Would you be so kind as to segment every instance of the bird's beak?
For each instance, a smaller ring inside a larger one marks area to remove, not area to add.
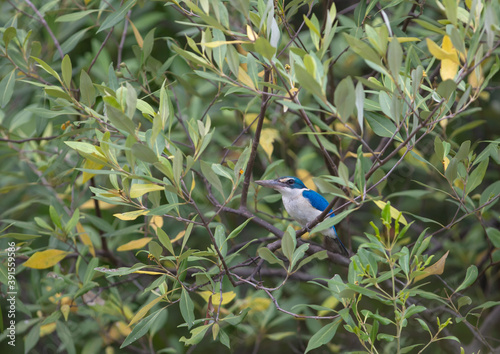
[[[279,182],[275,180],[259,180],[254,182],[264,187],[272,188],[274,189],[278,187],[279,186]]]

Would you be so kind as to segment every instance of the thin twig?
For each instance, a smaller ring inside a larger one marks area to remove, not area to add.
[[[125,22],[123,31],[120,42],[119,41],[118,52],[117,57],[116,70],[118,70],[121,64],[122,58],[122,54],[126,36],[128,28],[128,20],[131,14],[131,10],[129,10],[126,16],[126,20],[127,19]]]
[[[33,3],[29,0],[25,0],[26,3],[32,8],[39,18],[41,23],[45,27],[52,39],[60,55],[60,58],[63,59],[64,55],[64,54],[60,45],[56,37],[48,25],[48,24],[41,13],[38,10]]]
[[[267,107],[270,99],[267,94],[269,87],[264,84],[258,123],[256,128],[255,135],[252,146],[250,156],[245,172],[242,193],[241,192],[240,208],[246,208],[250,181],[252,175],[254,163],[257,156],[257,151],[260,141],[260,137]],[[269,82],[271,74],[270,68],[265,68],[264,79],[265,83]]]

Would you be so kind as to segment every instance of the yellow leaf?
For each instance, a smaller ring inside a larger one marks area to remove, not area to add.
[[[415,157],[411,154],[409,154],[409,153],[405,155],[404,160],[413,165],[425,169],[423,170],[429,171],[429,168],[426,163]],[[415,148],[411,150],[414,154],[424,159],[423,154],[417,149]],[[407,150],[406,146],[399,151],[399,153],[402,157],[406,152]]]
[[[164,223],[163,221],[163,217],[158,215],[155,215],[151,217],[150,224],[156,232],[156,230],[159,226],[160,228],[162,227]]]
[[[138,217],[143,215],[147,215],[149,212],[149,210],[137,210],[135,211],[113,214],[118,219],[127,221],[134,220]]]
[[[448,166],[450,161],[448,157],[444,157],[443,161],[442,161],[444,169],[445,172]]]
[[[64,304],[63,306],[62,304],[60,311],[61,309],[61,314],[62,312],[64,319],[65,317],[65,321],[67,321],[70,310],[70,306],[68,304]]]
[[[94,170],[99,170],[103,168],[105,166],[94,161],[86,159],[84,164],[82,168]],[[95,176],[95,174],[87,172],[84,171],[82,177],[82,184],[84,184],[94,176]]]
[[[142,307],[135,315],[130,322],[128,326],[129,327],[144,317],[152,307],[161,301],[163,297],[159,296]]]
[[[443,81],[448,80],[448,79],[453,80],[458,71],[459,67],[459,65],[451,60],[445,59],[441,61],[440,74],[441,77]]]
[[[267,155],[270,160],[273,152],[273,144],[276,138],[279,137],[279,133],[276,129],[272,128],[264,128],[266,129],[262,129],[260,143],[261,147],[263,148]]]
[[[391,205],[390,208],[390,213],[391,217],[396,221],[400,213],[400,211],[399,211]],[[380,200],[375,200],[374,203],[382,210],[383,210],[387,203]],[[399,222],[404,225],[406,226],[407,225],[407,221],[405,219],[403,215],[401,215],[399,219]]]
[[[356,158],[359,156],[357,154],[351,151],[348,151],[345,156],[347,157],[351,157]],[[374,155],[371,153],[363,153],[363,156],[366,157],[370,158]],[[381,153],[377,152],[374,154],[378,155]]]
[[[255,90],[255,86],[252,80],[245,70],[240,66],[240,70],[238,72],[238,81],[239,81],[253,90]]]
[[[131,332],[132,330],[126,323],[122,321],[115,322],[115,326],[118,330],[120,334],[124,337],[128,336]]]
[[[308,170],[302,169],[297,169],[296,172],[297,177],[301,180],[303,181],[307,188],[311,189],[312,190],[317,191],[316,185],[314,183],[312,179],[313,176],[311,174]]]
[[[129,18],[129,22],[132,28],[134,35],[139,47],[142,49],[143,47],[143,39],[140,33],[132,21]]]
[[[392,41],[393,38],[396,38],[399,43],[413,42],[417,41],[421,41],[421,39],[416,37],[389,37],[389,41]]]
[[[135,273],[140,274],[157,275],[165,275],[165,273],[163,272],[149,271],[145,271],[140,270],[132,272]]]
[[[116,249],[118,250],[116,251],[128,251],[138,249],[140,249],[147,245],[152,239],[151,237],[147,237],[135,240],[134,240],[122,245]]]
[[[455,54],[456,54],[456,51],[454,47],[450,37],[446,35],[444,37],[443,35],[442,49],[448,53]]]
[[[181,239],[182,239],[182,238],[185,234],[185,230],[183,230],[179,232],[175,238],[171,240],[171,243],[173,243]]]
[[[156,184],[149,183],[149,184],[133,184],[130,190],[130,197],[132,198],[136,198],[140,197],[145,194],[154,191],[160,191],[164,190],[164,187]]]
[[[325,299],[321,305],[323,307],[334,309],[336,308],[339,303],[339,301],[333,296],[329,296],[329,297]],[[318,316],[324,316],[331,315],[331,311],[325,310],[320,310],[322,311],[318,311]]]
[[[23,265],[30,268],[37,269],[44,269],[49,268],[60,262],[63,259],[70,253],[68,252],[56,249],[50,249],[43,251],[34,253]]]
[[[50,334],[55,331],[56,327],[56,322],[53,322],[48,324],[40,326],[40,337],[42,337]]]
[[[256,119],[258,118],[259,114],[255,113],[248,113],[244,115],[244,121],[246,126],[251,126],[251,130],[254,131],[255,131],[256,127],[256,124],[251,125]]]
[[[452,52],[445,51],[445,50],[441,48],[434,42],[428,38],[426,40],[428,48],[431,54],[436,58],[440,60],[444,60],[447,59],[459,64],[458,56],[457,55],[455,50]],[[443,38],[443,44],[445,40]]]
[[[208,48],[215,48],[221,46],[225,44],[232,44],[249,43],[244,41],[239,40],[235,40],[233,41],[217,41],[202,43],[198,43],[201,45],[203,45]]]
[[[246,28],[247,37],[248,37],[250,41],[254,42],[258,39],[258,35],[254,32],[250,25],[247,25]]]
[[[476,89],[480,87],[484,81],[483,71],[481,65],[479,68],[479,76],[478,78],[477,71],[478,70],[475,70],[469,74],[468,78],[468,82],[472,87]]]
[[[285,101],[290,102],[292,102],[293,97],[295,97],[297,92],[298,92],[298,88],[294,87],[292,87],[289,91],[289,97],[291,98],[286,98]],[[283,105],[283,110],[285,114],[288,110],[288,107],[285,105]]]
[[[95,249],[91,240],[89,236],[86,232],[81,223],[79,221],[76,226],[78,234],[83,244],[89,247],[89,251],[92,255],[94,257],[96,256],[95,251]]]
[[[449,253],[449,251],[447,251],[439,260],[432,265],[424,269],[425,274],[420,275],[416,277],[415,277],[414,281],[416,282],[427,277],[427,276],[434,275],[439,275],[443,273],[446,259]]]
[[[246,305],[245,303],[245,307],[250,307],[252,312],[259,312],[267,310],[271,303],[271,299],[259,297],[258,297],[253,298],[249,299],[251,300],[245,299],[247,303]]]
[[[216,293],[214,294],[210,291],[203,291],[198,293],[204,300],[208,303],[210,296],[212,296],[212,304],[215,306],[219,306],[221,303],[220,293]],[[229,303],[236,297],[236,293],[232,291],[228,292],[226,292],[222,294],[222,305],[225,305]]]
[[[95,201],[97,200],[91,199],[90,199],[86,201],[86,202],[79,206],[79,208],[80,210],[85,209],[95,209]],[[97,201],[101,210],[114,208],[116,205],[101,201]]]

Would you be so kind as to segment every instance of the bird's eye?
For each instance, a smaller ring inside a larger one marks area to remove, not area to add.
[[[291,179],[286,182],[290,185],[293,185],[294,184],[294,180],[292,179]]]

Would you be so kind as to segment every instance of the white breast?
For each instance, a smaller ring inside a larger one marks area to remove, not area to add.
[[[309,222],[316,218],[320,213],[320,212],[311,205],[307,199],[302,196],[302,192],[306,189],[286,189],[284,190],[280,190],[285,208],[291,217],[293,218],[303,226],[306,226],[308,222]]]

